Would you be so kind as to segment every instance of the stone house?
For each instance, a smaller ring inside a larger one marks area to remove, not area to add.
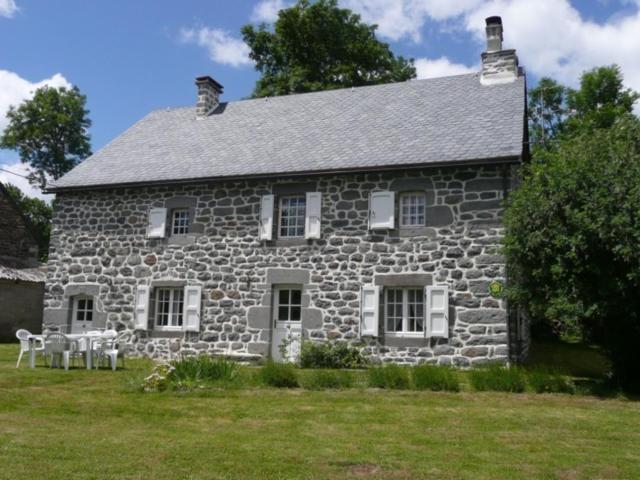
[[[38,244],[36,236],[30,223],[22,214],[5,187],[0,182],[0,342],[12,341],[16,340],[15,334],[18,329],[24,328],[37,333],[42,326],[42,310],[44,291],[44,273],[39,270]]]
[[[520,324],[498,292],[507,279],[501,250],[503,201],[518,178],[518,166],[527,159],[526,84],[514,50],[502,50],[502,25],[498,16],[487,19],[487,46],[480,73],[408,82],[222,103],[223,86],[209,77],[197,77],[197,106],[154,111],[61,179],[51,189],[57,196],[46,286],[44,322],[50,328],[63,325],[78,329],[109,326],[123,332],[136,354],[163,357],[179,352],[220,354],[248,358],[296,358],[302,339],[349,342],[378,360],[408,363],[423,362],[462,365],[516,359],[526,352],[526,325]]]

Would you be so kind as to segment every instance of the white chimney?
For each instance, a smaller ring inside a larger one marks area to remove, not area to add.
[[[518,77],[519,73],[518,59],[514,49],[503,50],[502,46],[503,36],[503,29],[501,17],[496,16],[486,18],[486,25],[487,47],[486,51],[481,54],[482,64],[482,69],[480,81],[484,85],[498,84],[512,82]]]
[[[219,98],[223,91],[223,86],[209,76],[201,76],[196,78],[195,85],[196,83],[198,97],[196,107],[196,118],[204,118],[208,116],[216,109],[219,104]]]

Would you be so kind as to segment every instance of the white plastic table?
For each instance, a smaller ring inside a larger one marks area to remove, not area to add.
[[[92,365],[93,344],[95,340],[106,339],[111,337],[102,333],[97,332],[89,333],[85,333],[65,334],[66,337],[72,340],[77,340],[79,341],[84,340],[86,356],[86,368],[91,369]],[[44,341],[44,335],[31,335],[28,337],[29,345],[29,362],[30,368],[36,368],[36,357],[35,342],[38,338]]]

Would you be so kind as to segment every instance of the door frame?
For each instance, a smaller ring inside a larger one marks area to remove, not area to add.
[[[302,341],[302,298],[304,290],[303,285],[297,284],[274,284],[272,290],[273,301],[271,307],[271,341],[270,356],[273,360],[280,361],[295,361],[299,355]],[[279,307],[279,292],[282,290],[300,290],[300,320],[287,320],[283,321],[278,319]],[[287,347],[287,353],[286,358],[283,358],[280,349],[281,338],[284,339],[287,335],[292,342]],[[275,343],[278,338],[278,344]]]

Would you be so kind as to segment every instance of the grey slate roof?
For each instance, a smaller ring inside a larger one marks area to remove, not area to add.
[[[525,91],[524,76],[508,84],[485,86],[480,84],[479,73],[382,85],[222,103],[208,118],[195,119],[195,107],[160,110],[152,112],[106,146],[56,182],[50,190],[135,183],[185,181],[193,179],[377,168],[421,164],[459,162],[519,157],[523,150]]]

